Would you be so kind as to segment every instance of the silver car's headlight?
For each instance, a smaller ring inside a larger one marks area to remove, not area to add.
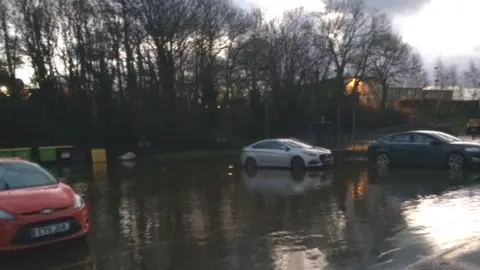
[[[16,219],[15,216],[5,211],[1,210],[0,211],[0,220],[14,220]]]
[[[470,152],[480,152],[480,148],[476,147],[468,147],[470,148],[465,148],[465,151]]]
[[[308,156],[313,157],[317,156],[317,154],[312,152],[308,152],[307,151],[303,152],[303,153]]]
[[[85,203],[83,199],[80,195],[76,194],[75,193],[74,200],[74,209],[79,209],[83,206],[84,206]]]

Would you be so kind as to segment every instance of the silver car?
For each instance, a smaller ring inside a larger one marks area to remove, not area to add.
[[[333,164],[333,159],[331,150],[325,148],[317,147],[310,145],[295,139],[269,139],[265,140],[259,141],[251,145],[244,147],[241,156],[241,162],[246,168],[265,167],[280,167],[296,169],[322,167]]]

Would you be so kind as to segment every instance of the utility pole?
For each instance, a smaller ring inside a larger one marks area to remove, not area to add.
[[[268,107],[269,91],[265,91],[264,96],[264,101],[265,113],[265,117],[264,122],[265,120],[265,138],[268,139],[269,137],[269,122]]]

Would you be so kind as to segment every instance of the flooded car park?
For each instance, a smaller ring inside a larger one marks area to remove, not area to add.
[[[243,170],[236,163],[239,157],[211,159],[201,161],[118,165],[107,168],[101,165],[53,170],[84,196],[91,212],[91,230],[88,237],[88,246],[66,243],[2,257],[0,269],[73,269],[77,270],[104,269],[266,269],[298,270],[317,269],[399,269],[470,237],[480,235],[479,203],[477,197],[480,193],[480,173],[463,171],[396,169],[380,170],[351,165],[320,171],[298,171],[265,169]]]

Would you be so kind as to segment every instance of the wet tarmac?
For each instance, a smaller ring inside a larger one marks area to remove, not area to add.
[[[103,165],[96,165],[92,168],[80,168],[63,169],[55,173],[64,177],[80,193],[84,195],[91,211],[91,228],[87,246],[76,242],[46,247],[8,256],[0,260],[0,269],[63,269],[82,270],[105,269],[146,270],[154,269],[271,270],[356,269],[400,269],[425,257],[450,247],[467,238],[480,235],[480,173],[398,169],[379,171],[351,165],[329,171],[293,172],[286,170],[259,170],[246,172],[236,166],[237,157],[167,164],[129,164],[107,168]]]

